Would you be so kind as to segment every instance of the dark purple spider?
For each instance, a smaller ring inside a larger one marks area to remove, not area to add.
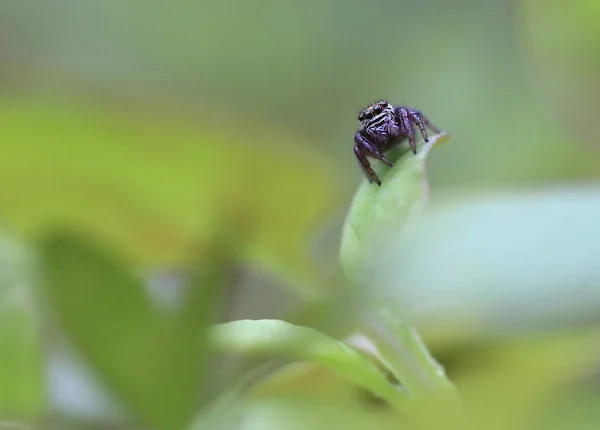
[[[376,182],[380,187],[381,181],[372,168],[367,157],[376,158],[391,167],[393,163],[383,154],[408,138],[409,146],[415,154],[417,149],[415,135],[414,124],[418,127],[421,135],[426,143],[428,142],[427,127],[439,134],[441,130],[431,124],[427,118],[418,111],[405,106],[393,106],[385,100],[381,100],[360,111],[358,117],[361,128],[355,135],[354,152],[360,163],[363,170],[370,182]]]

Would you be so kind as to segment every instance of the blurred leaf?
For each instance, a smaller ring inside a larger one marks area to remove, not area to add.
[[[375,428],[380,429],[412,429],[407,424],[406,418],[382,400],[359,388],[332,370],[315,363],[294,363],[283,368],[257,387],[243,403],[243,429],[279,429],[283,428],[291,430],[310,429],[330,429],[334,428],[353,429]]]
[[[232,208],[256,221],[253,241],[245,250],[248,261],[267,265],[281,276],[298,284],[305,279],[308,289],[313,273],[307,250],[307,237],[323,215],[337,204],[335,175],[306,147],[305,142],[273,129],[253,124],[236,132],[213,113],[203,115],[204,125],[198,125],[167,112],[146,113],[104,108],[83,103],[75,104],[56,98],[30,100],[0,99],[0,126],[3,130],[2,157],[0,164],[0,183],[13,185],[0,187],[0,210],[7,221],[28,237],[37,236],[46,226],[61,222],[76,226],[83,231],[102,234],[105,241],[117,244],[125,255],[142,264],[165,264],[181,261],[194,241],[208,237],[223,207]]]
[[[532,65],[536,83],[543,92],[542,97],[553,114],[557,124],[567,133],[585,142],[598,145],[597,107],[600,103],[600,84],[598,78],[600,74],[600,27],[597,23],[600,19],[600,3],[595,0],[582,0],[574,2],[566,0],[527,0],[517,3],[518,25],[517,29],[526,54],[524,58]]]
[[[355,384],[368,390],[384,399],[399,408],[405,408],[407,400],[401,392],[391,384],[373,362],[355,349],[342,342],[337,341],[313,329],[297,326],[279,320],[241,320],[215,326],[211,329],[210,336],[212,346],[219,351],[234,352],[257,355],[273,354],[290,356],[299,360],[315,362],[335,372]]]
[[[465,359],[462,369],[455,376],[466,410],[473,419],[476,428],[481,430],[514,429],[529,429],[553,407],[552,399],[555,394],[569,395],[563,391],[573,378],[594,363],[597,341],[593,332],[568,332],[545,336],[531,336],[517,337],[489,344]],[[283,368],[254,389],[246,399],[237,403],[236,412],[241,408],[239,428],[353,428],[365,428],[370,423],[378,428],[414,428],[391,408],[364,393],[359,392],[329,369],[314,363],[297,363]],[[423,418],[427,418],[430,427],[416,427],[452,430],[463,430],[468,427],[454,425],[439,414],[438,403],[423,402],[413,404]]]
[[[368,262],[371,291],[392,306],[405,306],[431,323],[442,320],[446,326],[454,320],[469,320],[487,333],[561,326],[566,322],[585,323],[600,316],[600,267],[597,263],[600,246],[600,231],[598,224],[600,213],[600,186],[592,184],[542,190],[480,195],[438,203],[430,206],[416,223],[400,237],[392,236]]]
[[[600,409],[598,409],[598,397],[597,374],[591,375],[592,379],[590,383],[578,381],[574,384],[566,385],[564,389],[553,397],[553,401],[541,420],[542,422],[539,428],[544,428],[548,430],[561,430],[568,428],[591,430],[597,428],[600,423]]]
[[[232,390],[219,397],[210,405],[199,413],[189,427],[190,430],[232,430],[240,428],[241,414],[240,399],[236,390]]]
[[[31,280],[32,262],[26,252],[14,242],[3,235],[0,239],[0,417],[11,417],[21,420],[34,421],[38,419],[45,406],[41,345],[37,317],[31,292]]]
[[[382,182],[381,187],[364,179],[355,195],[343,228],[340,255],[342,266],[346,275],[351,281],[363,284],[368,280],[362,276],[364,262],[378,252],[379,242],[383,239],[390,240],[390,236],[395,238],[415,213],[421,210],[427,197],[428,190],[425,172],[425,165],[428,155],[435,145],[445,142],[451,137],[446,134],[431,136],[428,143],[421,142],[416,155],[407,150],[401,157],[396,160],[393,167],[382,166],[378,174]]]
[[[489,344],[471,357],[464,365],[464,370],[458,373],[454,379],[458,386],[464,401],[479,428],[490,430],[512,429],[517,430],[526,430],[532,428],[547,415],[556,412],[557,405],[553,404],[553,397],[557,395],[566,395],[572,381],[597,364],[597,356],[598,330],[572,331],[568,330],[544,335],[528,336],[516,336]]]
[[[159,312],[144,291],[141,283],[124,263],[90,240],[72,233],[63,232],[50,235],[41,244],[44,292],[61,327],[89,362],[115,390],[117,394],[145,421],[158,428],[169,429],[181,428],[193,415],[198,399],[204,363],[204,349],[202,332],[210,315],[210,303],[193,300],[183,315],[175,316]],[[209,301],[214,303],[214,295],[211,290],[220,286],[192,282],[192,287],[201,289]]]
[[[192,430],[200,430],[227,429],[232,430],[241,427],[243,420],[243,411],[245,404],[245,395],[258,381],[262,382],[265,372],[272,372],[272,365],[268,363],[266,365],[258,367],[238,377],[235,381],[219,394],[206,406],[200,410],[189,427]]]

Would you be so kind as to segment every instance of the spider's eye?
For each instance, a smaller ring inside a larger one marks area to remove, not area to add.
[[[371,119],[372,117],[372,112],[370,111],[364,113],[364,119]]]
[[[373,110],[375,114],[378,114],[382,112],[382,107],[379,105],[375,105],[377,106],[374,106]]]
[[[365,118],[364,114],[361,112],[360,114],[359,112],[358,119],[359,121],[363,121]]]

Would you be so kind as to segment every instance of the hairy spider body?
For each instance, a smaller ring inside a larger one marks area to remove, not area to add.
[[[431,124],[429,120],[417,110],[404,106],[395,106],[383,100],[372,104],[358,113],[358,117],[361,127],[356,133],[354,139],[354,152],[365,174],[370,181],[381,185],[381,181],[372,168],[367,157],[372,157],[381,161],[391,167],[393,163],[385,157],[384,153],[407,139],[411,149],[415,155],[417,150],[414,126],[417,126],[423,139],[428,143],[427,127],[439,134],[440,129]]]

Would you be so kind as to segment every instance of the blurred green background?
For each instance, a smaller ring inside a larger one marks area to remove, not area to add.
[[[452,1],[433,0],[305,1],[156,2],[63,0],[59,1],[8,0],[0,3],[0,259],[0,426],[48,427],[128,426],[119,408],[99,395],[85,364],[76,364],[46,322],[45,302],[35,298],[37,241],[56,228],[67,228],[101,244],[144,274],[152,290],[164,301],[172,300],[192,260],[211,267],[220,234],[236,237],[235,280],[229,281],[215,320],[289,317],[342,334],[355,328],[339,303],[336,277],[340,229],[349,204],[362,176],[352,151],[357,111],[378,97],[420,109],[453,139],[430,156],[428,171],[433,196],[476,195],[600,179],[600,129],[600,2],[596,0]],[[521,341],[487,338],[485,328],[475,341],[470,336],[474,323],[459,338],[442,336],[444,321],[429,324],[431,347],[460,376],[464,370],[467,392],[490,394],[481,414],[516,407],[515,418],[489,428],[599,428],[596,386],[591,375],[562,399],[550,394],[557,382],[581,377],[582,357],[579,333],[565,339],[534,338],[523,353]],[[241,421],[222,428],[360,428],[395,424],[383,409],[375,411],[338,380],[318,369],[293,384],[262,395]],[[85,305],[106,311],[96,315],[71,313],[71,317],[102,325],[102,317],[128,315],[124,302],[104,303],[100,296]],[[154,349],[149,339],[142,347],[118,353],[133,363]],[[537,387],[517,401],[509,395],[518,383]],[[156,409],[151,396],[135,405],[145,411]],[[208,398],[226,386],[211,380]],[[538,348],[553,361],[535,364]],[[180,362],[168,356],[155,372]],[[73,268],[83,253],[72,247]],[[109,374],[120,365],[105,357]],[[78,308],[66,302],[57,301],[59,310]],[[174,426],[150,413],[148,420]],[[324,410],[322,402],[334,399],[334,405]],[[597,237],[599,227],[584,232]],[[120,388],[121,378],[107,379]],[[138,398],[135,390],[124,397]]]

